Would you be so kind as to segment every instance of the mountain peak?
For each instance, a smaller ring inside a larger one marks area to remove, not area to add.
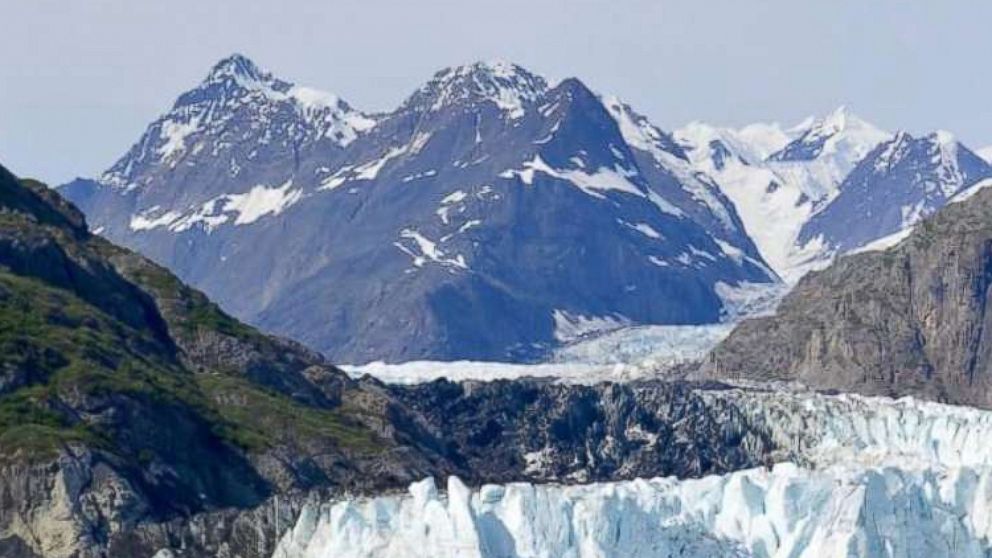
[[[514,119],[523,116],[526,107],[547,91],[548,85],[544,78],[510,62],[496,60],[494,61],[482,61],[464,65],[446,68],[438,72],[405,103],[405,107],[431,111],[436,111],[444,107],[483,102],[492,102]]]
[[[877,132],[882,132],[877,127],[856,115],[845,105],[841,105],[823,117],[815,120],[807,129],[817,134],[830,135],[845,132],[852,132],[856,133],[860,131]]]
[[[928,135],[937,143],[944,146],[954,145],[958,142],[956,136],[952,132],[945,130],[937,130]]]
[[[435,74],[435,78],[440,77],[456,78],[469,76],[474,77],[495,79],[532,81],[539,77],[535,74],[515,63],[500,59],[493,59],[489,60],[482,60],[467,64],[445,68]]]
[[[244,55],[239,53],[234,53],[217,62],[210,71],[205,81],[210,82],[221,81],[227,79],[233,79],[240,82],[251,81],[257,82],[268,81],[272,79],[272,75],[258,67],[251,59]]]
[[[175,169],[187,155],[202,153],[208,158],[218,157],[222,151],[231,162],[230,178],[235,177],[243,166],[266,152],[291,151],[326,138],[341,147],[353,141],[358,134],[373,127],[375,121],[333,94],[291,83],[275,77],[242,54],[236,53],[222,59],[213,66],[203,81],[179,95],[172,108],[150,125],[136,145],[101,176],[100,182],[126,190],[137,188],[135,177],[148,173],[150,168]],[[190,159],[187,166],[196,166],[198,162]],[[230,141],[231,137],[239,137],[238,143]]]
[[[852,113],[847,106],[842,105],[823,117],[814,119],[809,119],[791,130],[798,135],[796,139],[768,158],[773,161],[810,161],[825,155],[837,155],[850,163],[856,162],[875,146],[892,137],[890,133],[882,130]]]
[[[849,118],[853,116],[846,105],[840,105],[823,118],[821,122],[826,126],[834,127],[842,130],[846,125]]]

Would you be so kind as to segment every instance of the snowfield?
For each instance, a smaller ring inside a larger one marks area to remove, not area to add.
[[[338,501],[306,507],[275,553],[276,558],[447,556],[472,557],[870,557],[981,557],[992,553],[992,447],[986,443],[992,430],[992,412],[912,400],[734,390],[709,393],[714,398],[739,398],[754,420],[767,420],[775,437],[796,451],[801,464],[782,462],[769,469],[761,468],[696,479],[663,478],[571,486],[526,484],[488,485],[472,491],[455,478],[448,479],[446,493],[439,492],[431,478],[411,485],[407,494]]]
[[[789,287],[786,283],[766,284],[717,285],[717,293],[723,298],[726,309],[723,323],[696,325],[627,325],[622,318],[572,316],[560,311],[555,312],[559,338],[573,341],[556,350],[545,363],[533,364],[469,361],[414,361],[395,364],[376,362],[360,365],[341,365],[346,372],[356,378],[368,374],[386,383],[407,384],[422,383],[444,378],[454,381],[487,381],[528,377],[553,379],[568,383],[589,384],[604,381],[625,381],[663,377],[671,367],[701,358],[728,335],[736,323],[744,318],[771,314]]]
[[[553,354],[549,363],[523,364],[475,361],[413,361],[396,364],[377,362],[361,365],[341,365],[342,369],[355,378],[368,374],[386,383],[407,385],[428,382],[443,378],[453,381],[488,381],[527,378],[540,378],[575,384],[591,384],[604,381],[626,381],[662,377],[673,366],[700,358],[729,334],[733,324],[711,324],[699,326],[630,326],[593,336],[588,339],[564,346]]]

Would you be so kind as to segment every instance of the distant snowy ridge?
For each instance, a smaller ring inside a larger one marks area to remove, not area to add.
[[[442,495],[430,479],[412,485],[407,495],[337,501],[305,507],[295,526],[282,539],[274,558],[431,556],[714,557],[819,557],[880,556],[917,557],[988,556],[992,531],[992,453],[982,441],[992,433],[992,413],[913,400],[760,392],[712,392],[713,398],[740,398],[740,408],[776,429],[770,435],[796,449],[803,467],[785,461],[773,467],[687,480],[668,478],[571,486],[517,484],[484,486],[474,492],[452,477]]]
[[[301,341],[340,362],[451,360],[536,361],[558,348],[628,326],[712,324],[732,320],[741,293],[755,286],[794,282],[806,272],[913,225],[984,178],[992,177],[992,168],[945,132],[914,138],[881,130],[843,108],[791,128],[765,123],[732,130],[697,123],[670,134],[615,96],[597,94],[575,77],[553,82],[509,62],[479,62],[440,70],[392,112],[367,115],[336,97],[279,79],[238,54],[220,61],[201,83],[183,94],[98,181],[81,179],[61,189],[103,236],[149,255],[207,293],[232,314],[259,327]],[[649,355],[655,363],[672,361],[663,355]]]
[[[845,106],[822,118],[810,118],[792,128],[784,129],[777,124],[753,125],[740,130],[720,128],[697,122],[675,132],[675,136],[697,168],[711,175],[734,204],[749,233],[770,265],[789,282],[793,282],[808,270],[824,265],[823,247],[812,244],[804,247],[798,240],[802,227],[814,213],[836,196],[841,182],[861,158],[890,135],[852,114]]]
[[[825,267],[834,257],[853,250],[866,249],[881,239],[899,233],[942,207],[951,197],[992,174],[992,169],[956,140],[951,133],[940,131],[915,138],[904,132],[892,133],[879,129],[842,107],[822,118],[811,118],[788,130],[776,125],[753,125],[739,131],[695,122],[673,134],[696,168],[712,176],[725,195],[732,200],[746,228],[765,260],[789,283],[794,283],[809,271]]]

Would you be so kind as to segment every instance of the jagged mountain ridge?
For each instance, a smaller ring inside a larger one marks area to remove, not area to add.
[[[905,229],[943,206],[951,197],[992,176],[992,168],[946,132],[937,132],[915,139],[904,132],[892,133],[879,129],[842,107],[821,119],[811,118],[788,130],[777,125],[751,126],[738,131],[695,122],[674,133],[696,167],[713,176],[726,195],[731,198],[766,261],[788,282],[795,282],[808,271],[826,266],[833,258]]]
[[[836,197],[825,207],[804,224],[799,234],[800,244],[816,242],[826,246],[835,253],[842,253],[865,246],[873,241],[912,227],[923,218],[933,214],[955,196],[982,181],[992,178],[992,166],[962,145],[950,133],[938,132],[917,139],[901,131],[891,139],[878,145],[860,161],[844,180]]]
[[[291,87],[236,56],[213,70],[250,102],[238,104],[230,129],[256,131],[229,145],[198,129],[185,137],[182,155],[139,165],[133,153],[146,153],[163,126],[156,122],[133,151],[112,168],[129,169],[131,178],[78,181],[61,188],[66,196],[80,204],[100,234],[143,252],[216,298],[225,309],[263,328],[298,339],[344,362],[419,358],[520,360],[537,357],[564,339],[591,329],[634,323],[698,323],[718,321],[725,306],[720,291],[742,284],[777,281],[746,234],[732,204],[709,178],[694,170],[673,140],[617,100],[599,98],[575,78],[553,84],[511,63],[483,63],[443,70],[392,113],[366,116],[341,104],[337,123],[352,122],[344,141],[334,141],[314,126],[279,125],[264,147],[270,154],[255,153],[259,132],[251,124],[261,115],[298,113],[298,103],[284,99]],[[217,107],[211,76],[206,83],[179,98]],[[240,91],[245,82],[279,92],[271,110],[252,103],[272,96]],[[210,144],[230,150],[215,158]]]

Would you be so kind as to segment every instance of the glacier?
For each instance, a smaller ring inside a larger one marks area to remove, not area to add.
[[[453,381],[490,381],[507,379],[540,378],[571,384],[591,384],[608,381],[614,382],[664,378],[673,367],[702,358],[731,332],[735,324],[745,319],[773,314],[782,298],[788,293],[791,285],[784,283],[727,285],[719,282],[715,289],[724,302],[724,318],[718,323],[695,325],[630,325],[621,319],[593,318],[555,313],[555,321],[570,322],[571,332],[561,337],[572,339],[549,354],[546,361],[527,364],[490,361],[410,361],[395,363],[376,361],[359,365],[345,364],[339,366],[354,378],[370,375],[386,383],[405,385],[425,383],[444,378]]]
[[[992,554],[992,446],[985,443],[992,432],[992,412],[914,400],[822,395],[778,386],[775,391],[745,388],[704,392],[708,401],[733,400],[754,420],[768,427],[769,436],[784,448],[783,461],[770,468],[758,468],[695,479],[660,478],[569,486],[518,483],[467,488],[458,478],[449,478],[444,493],[429,479],[411,485],[406,493],[364,498],[348,498],[306,506],[273,555],[278,558],[441,556],[476,557],[827,557],[978,557]]]
[[[780,464],[769,470],[759,469],[684,481],[668,478],[579,486],[489,485],[472,492],[453,476],[447,483],[447,494],[442,498],[431,479],[412,485],[408,494],[355,502],[342,502],[321,511],[309,507],[273,556],[277,558],[411,557],[694,557],[763,556],[832,557],[865,556],[987,557],[987,538],[992,522],[988,503],[992,494],[988,474],[968,470],[945,474],[932,471],[908,472],[896,468],[804,470],[790,464]]]

